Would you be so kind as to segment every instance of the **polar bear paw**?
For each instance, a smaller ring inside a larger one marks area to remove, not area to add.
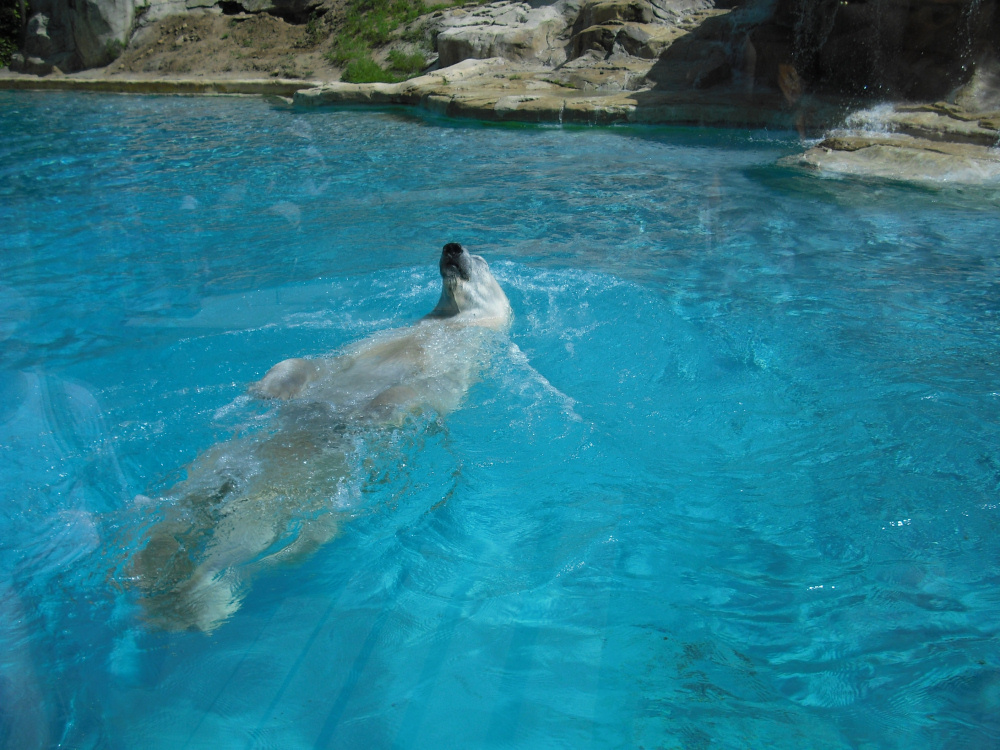
[[[314,361],[301,358],[294,358],[280,362],[271,368],[262,379],[250,385],[251,394],[260,398],[270,399],[275,398],[286,400],[298,397],[306,385],[319,377],[320,367]]]

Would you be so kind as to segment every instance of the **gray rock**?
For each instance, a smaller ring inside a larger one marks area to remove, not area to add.
[[[26,57],[20,53],[15,53],[12,57],[8,67],[11,72],[21,73],[39,76],[46,76],[50,74],[54,71],[54,66],[38,57]]]
[[[232,0],[232,5],[239,7],[246,13],[268,13],[293,22],[304,22],[323,5],[322,0]],[[207,2],[207,0],[188,0],[196,2]]]

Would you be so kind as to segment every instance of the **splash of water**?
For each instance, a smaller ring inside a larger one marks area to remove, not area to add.
[[[844,120],[843,129],[850,132],[859,132],[869,135],[888,135],[896,132],[896,124],[894,119],[895,109],[892,104],[885,103],[850,113]]]

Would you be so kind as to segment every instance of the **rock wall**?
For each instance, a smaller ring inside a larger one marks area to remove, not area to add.
[[[534,62],[555,67],[593,52],[604,57],[615,55],[654,59],[685,31],[681,27],[685,21],[700,11],[713,8],[714,0],[557,0],[549,4],[518,2],[494,2],[484,6],[456,8],[435,14],[430,25],[442,68],[464,60],[500,57],[515,62]]]
[[[1000,11],[996,0],[672,0],[561,0],[552,4],[496,3],[472,9],[456,9],[439,14],[436,33],[442,68],[465,59],[496,57],[558,66],[587,55],[608,59],[628,56],[658,60],[647,80],[655,87],[708,89],[728,84],[738,95],[763,89],[783,93],[790,102],[807,93],[844,101],[944,99],[970,79],[974,70],[1000,58]]]
[[[548,0],[502,0],[440,10],[417,21],[409,31],[419,30],[437,51],[439,68],[470,59],[500,58],[559,71],[623,62],[634,67],[616,86],[632,89],[645,86],[655,90],[731,92],[735,98],[769,90],[792,105],[806,94],[854,104],[870,100],[944,100],[971,78],[974,71],[1000,60],[1000,12],[997,0]],[[108,65],[140,26],[172,15],[190,13],[265,13],[301,23],[320,9],[337,13],[344,0],[33,0],[22,52],[10,68],[43,75],[55,68],[65,72]]]
[[[267,13],[296,22],[304,22],[323,4],[324,0],[31,0],[22,50],[10,63],[10,70],[43,75],[56,71],[65,73],[106,66],[121,53],[138,27],[172,15],[209,12],[216,13]]]
[[[1000,19],[995,0],[774,0],[769,19],[750,30],[747,39],[755,57],[755,77],[759,83],[774,84],[779,82],[781,66],[791,66],[808,89],[860,99],[941,99],[969,79],[975,66],[997,57],[1000,40]]]

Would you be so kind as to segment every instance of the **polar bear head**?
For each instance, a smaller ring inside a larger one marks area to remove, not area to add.
[[[436,307],[427,317],[450,319],[457,323],[482,326],[500,329],[506,327],[511,320],[511,308],[507,297],[491,272],[487,263],[482,257],[470,254],[460,243],[447,243],[443,249],[439,266],[443,284],[442,294]]]

